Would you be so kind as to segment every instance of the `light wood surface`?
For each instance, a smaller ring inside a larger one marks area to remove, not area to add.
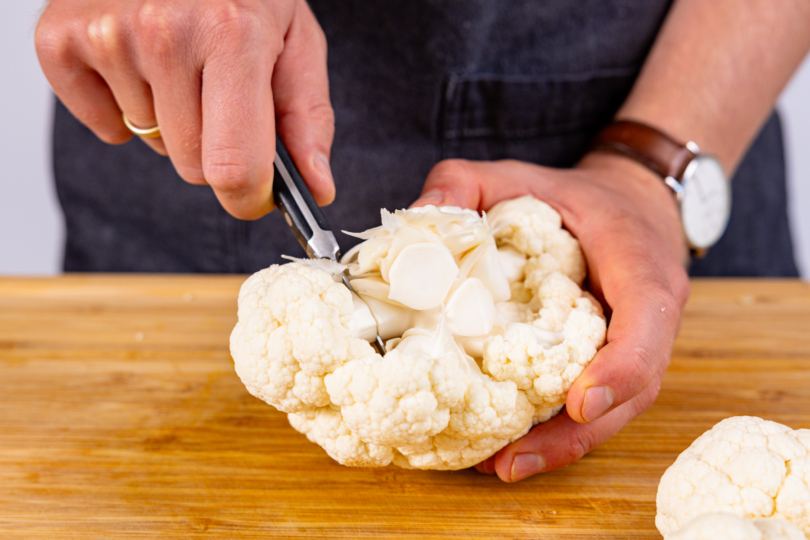
[[[473,471],[443,472],[345,468],[331,461],[322,450],[289,427],[286,417],[248,394],[233,371],[227,340],[235,320],[236,294],[243,277],[137,276],[95,276],[0,280],[0,538],[391,538],[528,539],[565,538],[660,538],[654,526],[656,488],[661,474],[693,439],[720,420],[731,415],[757,415],[798,428],[810,428],[810,285],[796,281],[696,281],[658,402],[614,438],[574,465],[511,485]]]

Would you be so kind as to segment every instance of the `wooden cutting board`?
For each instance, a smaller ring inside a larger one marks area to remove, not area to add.
[[[242,277],[156,276],[92,276],[41,279],[0,279],[0,538],[415,538],[503,539],[590,538],[660,538],[654,526],[656,488],[662,473],[693,439],[723,418],[734,415],[757,415],[799,428],[810,428],[810,285],[797,281],[696,280],[670,367],[657,403],[608,442],[574,465],[511,485],[472,470],[445,472],[343,468],[287,425],[286,417],[248,394],[236,376],[228,352],[228,336],[235,322],[236,296]]]

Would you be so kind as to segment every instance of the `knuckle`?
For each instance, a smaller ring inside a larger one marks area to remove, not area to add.
[[[592,431],[588,429],[579,429],[574,432],[574,437],[567,449],[567,462],[573,462],[580,459],[595,448],[598,444]]]
[[[676,297],[672,290],[669,289],[660,294],[660,298],[657,299],[661,306],[662,313],[671,325],[674,330],[677,326],[681,316],[681,304]]]
[[[266,31],[267,23],[259,5],[255,2],[248,0],[224,0],[211,5],[207,14],[207,20],[210,31],[219,39],[232,40],[239,42],[255,43]]]
[[[655,281],[648,285],[644,293],[647,301],[658,309],[663,320],[674,332],[674,328],[676,328],[681,315],[681,304],[676,296],[670,283]]]
[[[628,353],[627,361],[630,369],[626,372],[634,374],[633,379],[644,385],[648,384],[648,381],[652,378],[654,371],[654,360],[648,349],[643,347],[636,347]],[[638,391],[642,387],[637,387]]]
[[[326,102],[320,102],[310,105],[307,115],[321,126],[333,132],[335,127],[335,115],[334,110],[330,104]]]
[[[50,18],[43,16],[38,23],[36,28],[34,37],[35,49],[38,57],[44,68],[52,66],[63,66],[71,62],[74,56],[73,52],[72,41],[68,25],[51,24]]]
[[[94,61],[98,65],[114,65],[120,62],[126,51],[125,41],[123,38],[121,25],[113,15],[105,14],[93,19],[88,23],[86,31],[86,36],[90,51]]]
[[[313,33],[312,37],[311,46],[317,50],[325,56],[327,52],[328,48],[327,38],[324,32],[320,26],[316,22],[313,26]]]
[[[252,161],[246,153],[238,149],[230,147],[209,148],[208,154],[203,163],[204,179],[218,190],[233,195],[239,195],[247,192],[251,184]]]
[[[167,58],[175,54],[184,37],[187,32],[188,20],[169,5],[156,1],[146,1],[142,6],[137,16],[137,28],[138,34],[141,38],[139,42],[146,52],[157,58]]]
[[[448,179],[457,180],[463,180],[469,177],[471,173],[470,168],[470,164],[468,161],[461,159],[448,159],[438,162],[433,168],[429,175],[434,180]]]
[[[685,269],[679,266],[675,271],[673,276],[671,279],[673,292],[678,302],[679,306],[685,305],[690,295],[690,283],[688,275]]]
[[[293,26],[297,28],[296,33],[300,33],[301,39],[305,40],[309,50],[325,56],[327,49],[327,38],[322,28],[306,2],[296,3],[293,19],[299,21],[299,24],[291,22]]]

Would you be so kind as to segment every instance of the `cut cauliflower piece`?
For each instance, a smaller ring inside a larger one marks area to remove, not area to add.
[[[727,512],[716,512],[702,515],[690,520],[678,531],[666,537],[666,540],[806,540],[804,533],[796,526],[780,518],[768,518],[746,519]]]
[[[239,292],[239,320],[231,336],[231,350],[237,372],[251,394],[289,414],[290,423],[343,465],[384,466],[390,463],[409,468],[456,469],[468,467],[485,459],[561,411],[567,391],[605,341],[605,320],[598,302],[581,290],[585,264],[576,241],[561,228],[560,216],[544,203],[526,197],[497,204],[490,213],[499,230],[495,236],[486,216],[458,208],[423,208],[381,213],[382,226],[354,235],[366,240],[348,253],[341,263],[292,259],[293,263],[271,267],[250,277]],[[385,341],[385,357],[376,353],[367,341],[379,333]],[[353,296],[340,281],[345,269],[357,294]]]
[[[787,520],[805,532],[810,532],[810,430],[793,430],[783,425],[753,417],[734,417],[722,421],[695,440],[689,448],[682,453],[663,475],[658,489],[656,525],[664,537],[674,532],[692,518],[709,512],[729,512],[744,518],[777,517]]]

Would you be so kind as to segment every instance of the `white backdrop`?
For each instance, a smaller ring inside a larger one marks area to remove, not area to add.
[[[63,229],[50,174],[49,139],[52,104],[48,86],[39,69],[33,46],[33,31],[40,7],[45,0],[6,0],[0,8],[0,119],[0,230],[0,274],[53,274],[59,272]],[[804,279],[810,278],[810,61],[806,60],[780,100],[787,133],[791,222],[798,261]]]

